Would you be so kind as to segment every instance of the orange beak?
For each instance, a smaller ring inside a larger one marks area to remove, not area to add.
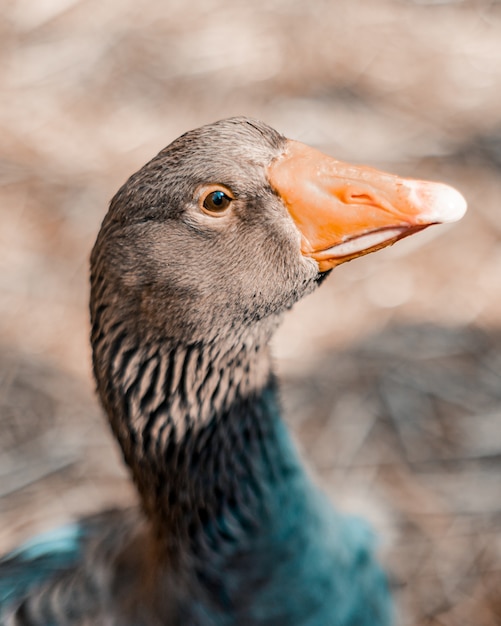
[[[283,200],[301,235],[301,250],[303,254],[316,260],[321,272],[326,271],[342,263],[392,244],[398,240],[433,224],[457,221],[466,212],[466,201],[458,191],[444,184],[400,178],[368,167],[351,165],[341,162],[299,142],[289,140],[284,154],[270,164],[268,171],[268,177],[271,185]]]

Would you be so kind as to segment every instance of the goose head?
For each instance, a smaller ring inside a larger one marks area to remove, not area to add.
[[[207,341],[254,326],[261,320],[273,320],[318,285],[320,279],[335,266],[391,244],[430,225],[459,219],[467,207],[460,193],[443,184],[407,180],[366,167],[345,164],[299,142],[289,140],[265,124],[245,117],[223,120],[186,133],[169,145],[128,180],[112,201],[92,255],[92,315],[95,323],[105,293],[110,312],[120,310],[120,315],[141,338],[153,335],[180,341]]]

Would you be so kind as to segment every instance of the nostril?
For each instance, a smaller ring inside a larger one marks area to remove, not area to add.
[[[348,188],[344,190],[343,201],[347,204],[375,204],[376,200],[373,195],[365,191],[354,189]]]
[[[364,193],[354,193],[350,195],[351,199],[356,202],[365,203],[373,202],[373,198],[368,194]]]

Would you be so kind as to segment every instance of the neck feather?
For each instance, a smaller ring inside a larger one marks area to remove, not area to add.
[[[210,614],[213,623],[261,623],[263,614],[277,616],[270,622],[287,624],[334,623],[332,605],[325,597],[337,597],[336,615],[352,610],[351,596],[335,586],[334,568],[341,568],[341,578],[352,579],[355,566],[368,561],[366,531],[336,515],[309,481],[279,414],[276,387],[271,371],[267,347],[270,330],[205,344],[150,340],[122,323],[97,324],[103,317],[99,308],[93,311],[94,368],[102,401],[134,477],[153,530],[148,572],[153,572],[152,597],[162,615],[172,611],[181,616],[177,622],[165,618],[164,623],[206,623]],[[354,596],[357,607],[367,606],[367,599]],[[349,543],[359,546],[351,559]],[[371,569],[380,586],[379,569]]]
[[[267,495],[271,487],[291,470],[288,465],[297,463],[294,455],[289,456],[289,442],[284,443],[277,404],[275,384],[271,371],[267,345],[269,332],[254,333],[207,344],[140,340],[123,324],[115,324],[102,333],[96,325],[93,331],[94,364],[99,393],[137,485],[146,511],[166,552],[170,555],[187,546],[199,552],[210,548],[211,543],[227,535],[254,534],[256,523],[272,518]]]

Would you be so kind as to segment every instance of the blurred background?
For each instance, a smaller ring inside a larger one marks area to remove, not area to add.
[[[101,508],[131,503],[135,497],[94,395],[88,340],[88,255],[111,196],[128,176],[183,131],[223,117],[243,114],[260,118],[292,138],[301,140],[344,160],[365,163],[408,176],[442,180],[459,188],[469,201],[470,211],[460,224],[431,229],[387,249],[338,268],[320,290],[292,311],[275,341],[276,364],[284,382],[283,397],[287,418],[319,479],[341,508],[368,516],[381,534],[381,555],[390,572],[398,604],[400,625],[501,625],[501,67],[501,2],[481,0],[309,0],[166,0],[111,0],[2,0],[0,8],[0,552],[34,533]]]

